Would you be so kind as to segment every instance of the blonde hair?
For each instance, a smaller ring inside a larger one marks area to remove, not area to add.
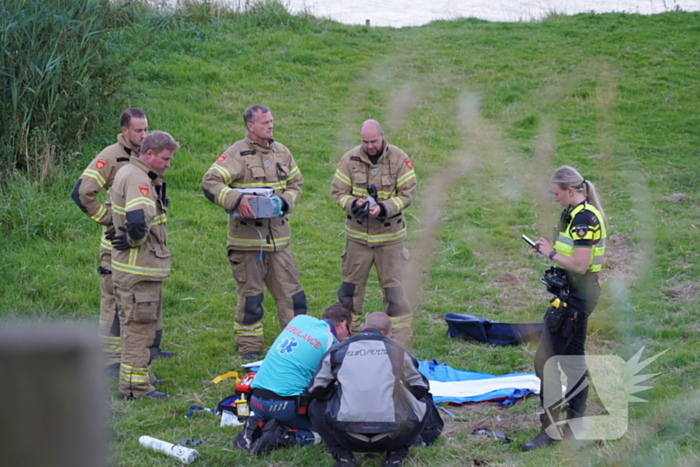
[[[171,135],[166,132],[160,131],[153,131],[145,136],[140,148],[139,154],[142,155],[151,150],[156,154],[158,154],[165,149],[175,151],[181,146],[173,139]]]
[[[601,221],[607,225],[606,217],[593,183],[584,179],[582,175],[575,169],[569,166],[562,166],[554,172],[550,179],[550,183],[558,185],[562,190],[571,187],[578,191],[582,191],[588,200],[600,213],[603,218]]]

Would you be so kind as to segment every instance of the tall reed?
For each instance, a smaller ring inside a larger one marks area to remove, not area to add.
[[[0,153],[1,171],[21,170],[36,178],[43,178],[50,158],[62,159],[66,148],[75,148],[87,131],[97,120],[100,109],[112,96],[123,74],[122,68],[104,60],[102,49],[106,30],[105,25],[112,7],[107,0],[19,0],[0,2]]]

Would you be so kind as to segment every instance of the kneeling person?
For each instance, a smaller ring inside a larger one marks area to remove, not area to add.
[[[253,392],[251,400],[251,407],[255,414],[251,422],[265,422],[261,435],[251,446],[251,451],[256,454],[291,445],[307,445],[321,442],[314,430],[310,419],[306,412],[306,405],[303,394],[323,356],[334,343],[345,340],[349,333],[349,327],[352,320],[351,312],[341,305],[333,305],[324,311],[320,320],[308,315],[300,315],[292,319],[271,346],[252,384]]]
[[[324,355],[320,365],[309,386],[311,401],[309,412],[315,428],[336,460],[336,467],[356,467],[352,452],[387,452],[385,467],[400,465],[407,454],[411,445],[415,443],[425,427],[429,410],[429,382],[419,371],[417,361],[401,343],[391,338],[391,320],[385,313],[377,312],[369,314],[359,334],[334,347]]]

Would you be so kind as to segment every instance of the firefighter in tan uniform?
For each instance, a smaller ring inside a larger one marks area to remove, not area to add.
[[[346,213],[346,247],[342,257],[341,267],[343,279],[338,291],[338,300],[353,312],[353,330],[357,333],[362,315],[366,283],[373,263],[376,268],[384,299],[384,310],[391,320],[394,337],[406,343],[412,336],[412,314],[403,289],[403,276],[408,264],[408,252],[404,247],[406,225],[403,210],[411,204],[417,184],[412,162],[402,150],[386,142],[380,124],[374,120],[367,120],[361,126],[360,133],[362,144],[348,152],[343,156],[336,170],[331,189],[332,198]]]
[[[157,131],[146,136],[140,149],[140,155],[119,171],[109,192],[112,201],[113,219],[116,234],[113,239],[112,270],[121,327],[122,347],[119,381],[120,392],[123,398],[149,397],[159,399],[167,398],[166,394],[156,391],[153,384],[157,381],[149,368],[152,357],[150,349],[162,320],[162,284],[170,275],[171,262],[166,239],[166,218],[168,203],[163,175],[179,146],[168,133]]]
[[[291,232],[287,216],[299,201],[302,193],[303,178],[289,150],[283,145],[272,140],[273,118],[268,107],[253,105],[244,112],[244,119],[248,132],[246,138],[233,144],[219,157],[205,174],[202,181],[204,193],[208,200],[241,217],[229,218],[227,249],[238,298],[234,329],[239,354],[249,360],[259,358],[263,342],[263,284],[265,284],[275,301],[282,330],[294,316],[307,313],[305,293],[299,280],[299,274],[290,248]],[[256,196],[240,192],[241,189],[268,187],[275,189],[272,201],[278,214],[268,218],[258,218],[249,201]]]
[[[117,171],[129,162],[131,155],[137,156],[139,148],[147,133],[148,123],[145,115],[139,108],[129,108],[122,113],[120,120],[121,130],[116,143],[103,149],[91,162],[77,181],[72,193],[72,198],[81,210],[91,219],[104,227],[100,248],[100,265],[98,269],[101,287],[101,298],[99,330],[107,360],[107,372],[113,376],[118,376],[121,347],[119,322],[116,307],[112,281],[111,260],[112,242],[105,236],[105,232],[112,233],[112,216],[108,195],[103,204],[97,197],[98,193],[111,187]]]

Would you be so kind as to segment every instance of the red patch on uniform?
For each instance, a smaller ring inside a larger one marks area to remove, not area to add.
[[[146,185],[141,185],[140,187],[139,185],[139,190],[144,196],[148,196],[149,192],[149,187]]]
[[[222,154],[217,160],[216,162],[221,162],[227,159],[227,154]]]
[[[108,163],[104,160],[100,159],[96,161],[96,167],[97,169],[101,169],[105,167],[107,164]]]
[[[411,160],[410,159],[406,159],[405,162],[406,166],[410,169],[413,169],[413,165]]]

